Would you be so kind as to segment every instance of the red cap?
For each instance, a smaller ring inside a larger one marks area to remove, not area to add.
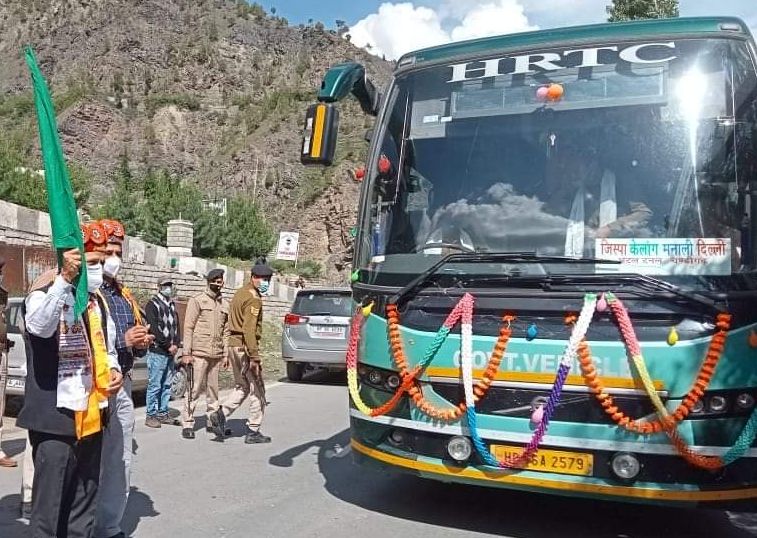
[[[104,251],[107,240],[107,235],[105,230],[99,222],[94,221],[92,222],[88,222],[81,225],[85,250],[87,252]]]
[[[122,244],[124,242],[125,234],[124,226],[119,221],[106,219],[99,221],[106,234],[108,243]]]

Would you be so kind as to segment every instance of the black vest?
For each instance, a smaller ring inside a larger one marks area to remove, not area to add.
[[[19,426],[25,429],[52,434],[75,437],[75,428],[74,411],[57,407],[57,393],[59,350],[58,331],[51,338],[42,338],[31,334],[24,328],[24,339],[26,348],[27,368],[24,403],[16,421]],[[97,298],[102,314],[102,323],[106,341],[108,337],[107,328],[106,308],[99,297]],[[26,302],[22,307],[22,320],[26,315]],[[49,286],[38,291],[48,292]]]

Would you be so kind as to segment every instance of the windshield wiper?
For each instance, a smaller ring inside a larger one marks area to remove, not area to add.
[[[459,253],[449,254],[424,271],[395,294],[389,298],[389,304],[397,304],[405,297],[427,282],[429,278],[439,271],[442,267],[451,263],[461,262],[466,263],[557,263],[584,264],[619,264],[621,261],[592,258],[577,258],[565,256],[548,256],[539,255],[533,252],[493,252],[489,253]]]
[[[689,303],[696,303],[709,309],[713,309],[719,312],[723,310],[718,305],[716,300],[710,297],[689,289],[685,289],[660,279],[647,275],[636,273],[618,274],[576,275],[549,275],[549,285],[572,284],[579,282],[591,282],[604,283],[622,282],[638,289],[637,294],[650,298],[654,298],[661,292],[666,292],[686,300]]]

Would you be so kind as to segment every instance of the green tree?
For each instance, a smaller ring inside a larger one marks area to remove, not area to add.
[[[45,181],[43,175],[36,173],[43,166],[38,162],[31,164],[25,159],[23,153],[12,144],[5,142],[0,142],[0,199],[40,211],[47,211],[48,207]],[[86,209],[91,191],[91,176],[86,169],[75,164],[68,163],[69,174],[77,207]]]
[[[612,4],[606,7],[609,22],[613,22],[644,19],[674,18],[679,16],[679,4],[678,0],[613,0]]]
[[[124,225],[127,234],[132,235],[138,233],[139,206],[141,202],[141,183],[132,173],[130,169],[128,155],[124,154],[121,158],[118,167],[113,175],[113,189],[103,205],[94,211],[95,218],[108,218],[118,220]]]
[[[166,242],[166,227],[169,220],[180,218],[191,220],[202,212],[202,194],[197,188],[183,182],[181,178],[169,175],[166,171],[150,171],[144,179],[143,185],[142,202],[139,207],[137,219],[137,228],[143,235],[146,241],[164,246]]]
[[[251,198],[238,197],[231,200],[228,206],[226,229],[226,254],[243,259],[252,259],[267,254],[273,246],[274,240],[274,234],[270,225],[260,213],[258,207]]]
[[[193,247],[193,255],[201,257],[212,257],[217,258],[227,255],[226,244],[226,219],[213,210],[202,210],[198,216],[193,219],[194,226]]]

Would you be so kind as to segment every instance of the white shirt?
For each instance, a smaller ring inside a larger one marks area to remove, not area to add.
[[[47,292],[37,290],[28,295],[26,299],[26,308],[25,325],[28,332],[41,338],[51,338],[58,329],[62,318],[71,326],[74,322],[74,311],[73,307],[75,300],[73,293],[73,286],[64,280],[59,274]],[[109,313],[101,310],[96,301],[100,316],[105,315],[107,330],[107,353],[109,368],[120,371],[116,348],[116,326]],[[64,305],[70,306],[64,313]]]

